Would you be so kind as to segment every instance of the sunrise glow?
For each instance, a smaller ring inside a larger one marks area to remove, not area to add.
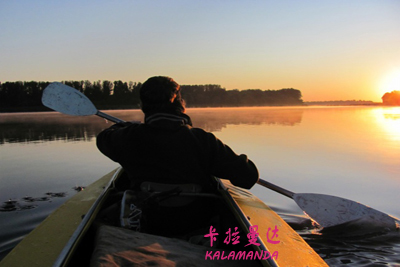
[[[391,72],[383,78],[379,90],[382,95],[383,95],[386,93],[394,91],[400,91],[400,69],[398,69],[396,70]]]

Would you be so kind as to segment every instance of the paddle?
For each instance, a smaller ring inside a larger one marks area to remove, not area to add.
[[[125,122],[117,118],[104,113],[96,109],[92,102],[81,92],[73,88],[58,82],[54,82],[47,86],[43,92],[42,99],[42,103],[46,106],[58,112],[70,115],[79,116],[96,115],[116,123]]]
[[[359,221],[363,223],[368,222],[392,229],[396,229],[396,224],[394,218],[386,214],[357,202],[343,198],[329,195],[309,193],[295,193],[275,185],[262,179],[259,179],[258,184],[273,190],[294,200],[301,209],[311,218],[321,226],[325,228],[335,226],[346,223]]]
[[[330,227],[359,220],[371,220],[392,229],[396,227],[395,220],[393,217],[359,203],[346,199],[329,195],[306,193],[297,194],[268,182],[260,178],[258,184],[273,190],[288,197],[293,199],[306,214],[323,227]],[[96,115],[116,123],[124,122],[124,121],[97,110],[93,104],[84,94],[73,88],[60,83],[51,83],[43,92],[42,101],[44,105],[56,111],[66,114],[78,116]]]

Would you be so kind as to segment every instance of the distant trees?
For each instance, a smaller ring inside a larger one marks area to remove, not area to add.
[[[235,107],[242,106],[260,106],[283,105],[299,105],[303,104],[301,92],[298,90],[293,88],[277,90],[269,90],[251,89],[239,91],[240,90],[227,90],[218,85],[182,85],[182,96],[185,100],[188,106],[197,107],[208,107],[231,106]]]
[[[290,88],[278,90],[269,90],[251,89],[239,91],[240,90],[227,90],[219,85],[211,84],[204,85],[181,85],[182,95],[186,102],[188,107],[196,107],[257,106],[280,105],[303,105],[301,92],[296,89]],[[117,81],[112,82],[107,80],[91,82],[87,80],[85,81],[64,81],[63,83],[76,89],[85,94],[95,105],[98,109],[132,109],[139,108],[140,104],[139,94],[141,83]],[[49,110],[42,105],[41,100],[42,92],[49,84],[49,82],[34,82],[36,81],[24,82],[19,81],[17,82],[10,82],[0,83],[0,111],[30,111]]]
[[[139,107],[139,91],[141,84],[132,82],[128,83],[120,81],[98,81],[92,82],[87,80],[85,81],[63,81],[63,83],[76,89],[85,94],[95,105],[98,109],[115,109],[119,108],[124,109],[128,108],[133,109]],[[10,82],[0,83],[0,111],[7,111],[11,112],[18,111],[38,111],[49,110],[41,104],[42,91],[51,83],[47,82],[37,82],[33,81],[29,82],[19,82]]]
[[[23,82],[19,81],[17,82],[10,82],[0,83],[0,111],[33,111],[43,109],[41,103],[42,90],[48,86],[49,82]]]
[[[382,101],[384,105],[399,106],[400,106],[400,91],[393,91],[390,93],[385,93],[382,97]]]

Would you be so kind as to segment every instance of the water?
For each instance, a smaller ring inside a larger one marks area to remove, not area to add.
[[[400,188],[400,107],[266,107],[262,108],[233,108],[189,109],[187,113],[191,116],[195,126],[212,132],[239,153],[245,153],[256,163],[262,178],[297,193],[315,193],[328,194],[354,200],[399,218]],[[100,153],[95,146],[95,135],[102,129],[111,125],[104,120],[95,116],[87,117],[73,117],[51,112],[47,113],[28,113],[0,114],[0,259],[53,210],[78,191],[81,186],[86,186],[118,166]],[[371,234],[351,225],[341,229],[341,235],[336,232],[322,232],[315,228],[292,200],[256,184],[251,191],[281,215],[292,227],[296,229],[330,266],[348,265],[355,266],[400,266],[400,235],[398,230],[383,234]],[[143,120],[143,114],[138,110],[128,111],[109,111],[111,115],[127,120]]]

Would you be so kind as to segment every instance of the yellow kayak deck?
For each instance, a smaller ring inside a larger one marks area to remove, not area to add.
[[[221,180],[226,189],[229,193],[225,197],[231,196],[237,206],[241,210],[235,215],[245,214],[250,225],[258,227],[257,232],[265,247],[278,266],[328,266],[325,262],[304,240],[300,235],[296,232],[277,214],[262,201],[248,191],[234,186],[230,182],[225,180]]]

